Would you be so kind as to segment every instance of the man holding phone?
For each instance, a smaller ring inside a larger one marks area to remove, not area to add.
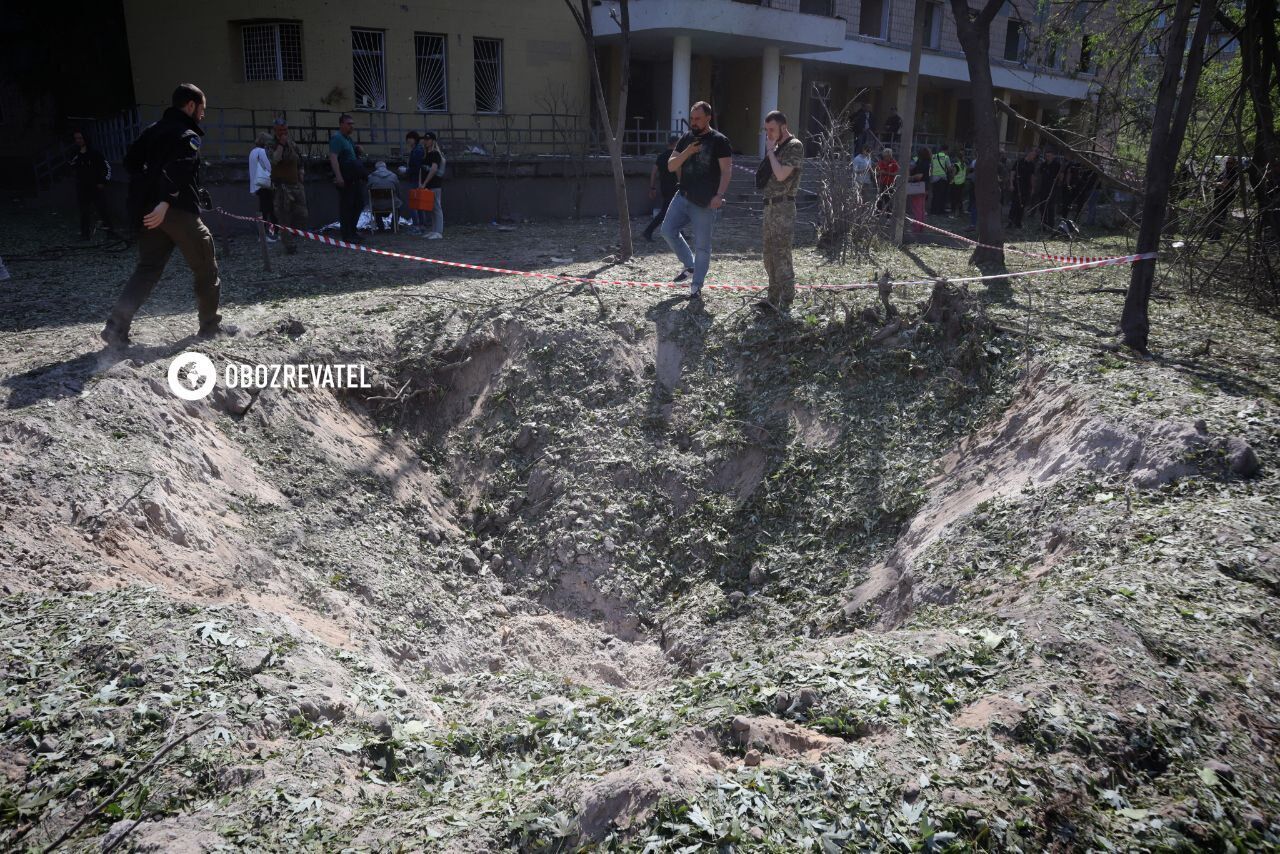
[[[725,193],[732,176],[732,148],[726,136],[711,128],[713,114],[709,103],[700,101],[691,106],[689,121],[690,130],[678,141],[667,162],[668,170],[679,175],[679,191],[669,206],[662,225],[663,237],[682,262],[682,270],[673,280],[680,283],[692,276],[689,299],[698,299],[709,267],[714,224],[725,201]],[[692,225],[694,232],[693,250],[679,231],[687,225]]]

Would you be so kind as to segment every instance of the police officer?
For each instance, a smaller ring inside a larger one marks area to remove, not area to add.
[[[110,165],[104,156],[91,146],[83,131],[76,129],[73,134],[76,152],[70,162],[75,174],[78,205],[80,214],[81,240],[88,241],[92,235],[93,217],[96,213],[107,233],[113,237],[118,237],[112,227],[105,196],[106,185],[110,178]]]
[[[763,238],[763,260],[769,280],[768,299],[757,303],[757,308],[764,311],[788,311],[795,294],[795,278],[792,260],[793,235],[796,216],[796,197],[804,155],[804,143],[790,134],[786,117],[782,112],[775,110],[766,115],[764,125],[767,140],[766,155],[757,172],[757,185],[764,197]]]
[[[181,83],[174,91],[171,104],[160,120],[147,127],[128,149],[124,163],[130,175],[129,214],[132,224],[141,226],[138,239],[139,261],[100,334],[110,346],[127,346],[133,317],[155,288],[175,247],[181,251],[193,273],[199,321],[198,336],[209,339],[221,333],[235,334],[234,328],[222,329],[219,311],[220,285],[212,235],[199,217],[200,207],[210,207],[209,196],[200,183],[200,149],[204,132],[198,124],[205,116],[206,104],[205,94],[193,84]]]

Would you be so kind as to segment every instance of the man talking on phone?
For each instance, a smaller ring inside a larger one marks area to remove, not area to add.
[[[786,116],[777,109],[766,114],[764,126],[767,141],[766,154],[757,171],[757,186],[763,196],[763,260],[769,280],[768,298],[756,304],[759,310],[787,313],[795,294],[795,277],[792,259],[793,235],[796,217],[796,199],[804,157],[804,144],[790,133]]]
[[[722,134],[711,128],[713,114],[709,103],[699,101],[690,108],[689,121],[690,130],[678,141],[668,160],[667,169],[679,175],[679,190],[669,207],[662,225],[662,235],[683,264],[682,270],[673,280],[680,283],[692,276],[689,299],[699,299],[710,262],[712,237],[715,223],[724,204],[726,191],[732,176],[732,150],[729,140]],[[694,246],[692,250],[680,232],[687,225],[691,225],[694,233]]]

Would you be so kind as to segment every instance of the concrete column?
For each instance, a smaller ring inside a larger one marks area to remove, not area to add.
[[[779,107],[780,49],[776,46],[770,45],[764,48],[761,72],[761,109],[759,126],[763,125],[764,116],[769,112]],[[759,141],[759,155],[764,158],[767,143],[763,132],[758,129]],[[792,121],[792,116],[787,118]]]
[[[687,119],[688,111],[691,104],[690,95],[691,62],[692,52],[691,37],[687,35],[675,35],[673,42],[671,105],[671,130],[676,131],[680,129],[683,120]]]

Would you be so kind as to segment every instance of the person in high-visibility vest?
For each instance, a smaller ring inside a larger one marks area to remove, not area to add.
[[[932,196],[930,212],[936,215],[946,215],[950,192],[949,185],[953,167],[948,151],[948,146],[944,143],[940,148],[938,152],[934,154],[930,163],[929,180],[929,191]]]
[[[960,216],[963,212],[963,199],[967,175],[965,162],[961,153],[956,157],[953,163],[954,172],[950,188],[950,203],[952,216]]]

